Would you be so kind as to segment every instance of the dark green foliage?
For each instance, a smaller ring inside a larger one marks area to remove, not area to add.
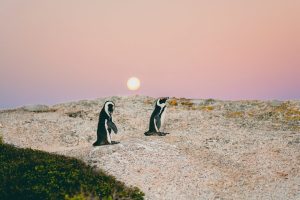
[[[117,181],[114,177],[107,175],[101,171],[96,171],[81,161],[76,159],[35,150],[29,149],[22,149],[9,145],[0,143],[0,199],[4,200],[5,199],[36,199],[62,199],[69,198],[74,196],[77,200],[76,196],[99,199],[99,195],[104,199],[134,199],[138,200],[143,199],[144,194],[137,188],[129,188],[124,185],[124,183]]]

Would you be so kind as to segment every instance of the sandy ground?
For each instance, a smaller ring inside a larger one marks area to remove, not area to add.
[[[5,142],[13,144],[19,147],[28,147],[75,157],[83,160],[87,163],[105,170],[127,184],[139,187],[145,192],[147,199],[300,199],[300,101],[289,101],[285,102],[275,101],[219,101],[210,99],[204,100],[170,99],[165,122],[164,131],[171,133],[164,137],[155,136],[151,137],[144,136],[153,107],[154,99],[149,97],[132,96],[130,97],[115,97],[93,100],[87,100],[50,106],[29,106],[17,109],[0,111],[0,131]],[[98,116],[105,100],[113,100],[116,105],[114,120],[120,132],[112,139],[121,143],[116,145],[92,147],[92,143],[95,141]]]

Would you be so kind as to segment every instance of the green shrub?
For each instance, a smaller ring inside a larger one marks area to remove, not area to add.
[[[118,181],[113,177],[106,174],[102,171],[96,171],[91,167],[76,159],[64,156],[52,154],[36,150],[28,149],[22,149],[6,144],[0,144],[0,195],[1,199],[36,199],[91,199],[133,199],[138,200],[143,199],[144,194],[138,188],[126,187],[123,182]]]

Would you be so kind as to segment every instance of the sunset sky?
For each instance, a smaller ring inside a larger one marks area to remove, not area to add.
[[[300,99],[300,0],[292,0],[153,0],[44,0],[0,0],[0,108],[6,108],[29,104],[48,104],[83,99],[91,99],[108,96],[127,95],[171,96],[193,98],[244,99]],[[135,76],[141,80],[141,87],[137,92],[129,91],[126,86],[127,78]]]

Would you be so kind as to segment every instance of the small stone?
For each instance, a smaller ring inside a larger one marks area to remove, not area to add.
[[[0,122],[0,128],[3,128],[3,126]]]

